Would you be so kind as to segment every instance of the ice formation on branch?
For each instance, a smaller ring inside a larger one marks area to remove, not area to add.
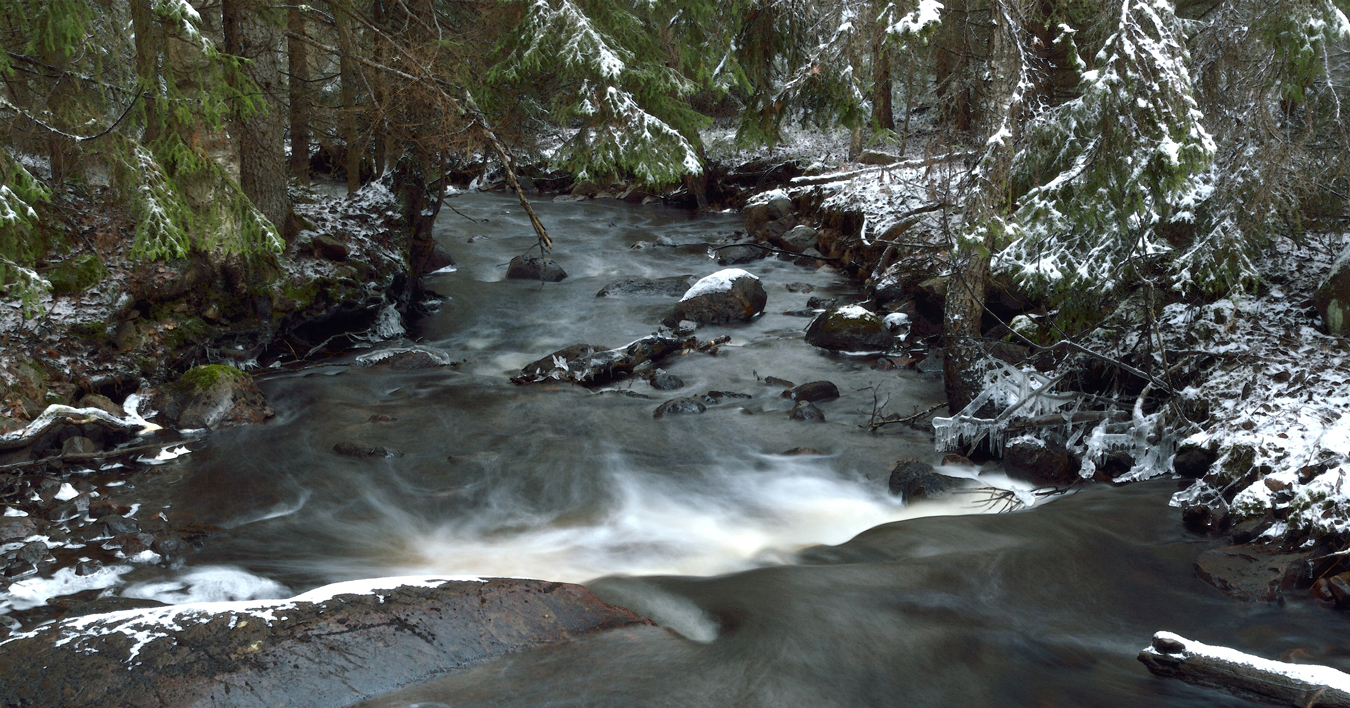
[[[1033,370],[1025,371],[996,360],[988,362],[984,390],[967,407],[951,417],[933,419],[938,452],[947,452],[976,445],[987,438],[991,451],[998,455],[1011,438],[1029,435],[1033,437],[1053,431],[1064,435],[1067,448],[1082,457],[1081,477],[1090,479],[1110,452],[1128,452],[1134,463],[1130,470],[1115,479],[1122,482],[1143,480],[1170,471],[1176,438],[1166,432],[1163,409],[1146,416],[1143,411],[1143,401],[1149,391],[1148,387],[1139,395],[1131,415],[1115,410],[1099,411],[1083,410],[1084,395],[1073,392],[1055,392],[1055,386],[1063,377],[1052,379]],[[991,418],[979,414],[990,407],[1000,411]]]

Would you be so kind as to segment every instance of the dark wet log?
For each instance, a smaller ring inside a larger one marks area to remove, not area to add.
[[[585,386],[601,385],[621,376],[629,374],[639,365],[649,361],[656,362],[684,347],[684,340],[673,336],[654,334],[637,340],[622,348],[602,350],[593,345],[577,344],[558,351],[523,367],[520,375],[510,379],[515,384],[528,384],[550,381],[575,383]]]
[[[0,643],[0,705],[87,707],[121,706],[326,707],[346,705],[491,658],[605,629],[651,623],[630,611],[605,604],[581,586],[533,580],[506,579],[434,581],[430,579],[390,589],[366,581],[323,588],[287,601],[261,601],[152,607],[65,619]]]
[[[1156,675],[1180,679],[1192,684],[1223,689],[1243,697],[1302,708],[1314,706],[1325,708],[1350,708],[1350,675],[1325,666],[1284,663],[1248,655],[1229,648],[1205,645],[1167,632],[1158,632],[1154,636],[1152,644],[1140,652],[1138,659]]]

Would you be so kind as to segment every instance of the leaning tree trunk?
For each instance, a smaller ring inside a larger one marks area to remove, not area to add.
[[[305,187],[310,184],[309,162],[310,142],[310,114],[309,95],[308,46],[304,41],[292,37],[288,41],[288,68],[290,148],[290,175]],[[306,32],[306,23],[303,11],[298,7],[291,7],[288,12],[288,29],[292,34],[304,36]]]
[[[948,283],[945,301],[943,334],[944,362],[944,384],[950,413],[954,415],[965,407],[982,391],[984,384],[984,364],[987,357],[979,340],[994,231],[987,229],[984,244],[962,241],[956,252],[951,276]]]
[[[287,174],[284,156],[284,136],[285,120],[280,109],[285,95],[279,57],[279,34],[259,15],[264,9],[254,0],[222,0],[222,24],[225,52],[248,60],[239,71],[253,83],[251,87],[238,74],[230,73],[231,87],[238,91],[255,87],[258,93],[253,95],[253,113],[246,113],[241,106],[236,107],[233,117],[233,129],[239,161],[240,187],[257,208],[281,232],[285,232],[291,211],[287,188]]]

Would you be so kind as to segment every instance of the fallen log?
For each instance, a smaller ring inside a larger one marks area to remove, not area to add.
[[[684,347],[685,340],[671,336],[655,334],[637,340],[624,347],[605,351],[593,345],[576,344],[542,358],[523,367],[520,375],[510,379],[514,383],[520,385],[550,381],[575,383],[585,386],[597,386],[633,372],[636,367],[648,361],[656,362]]]
[[[1224,647],[1206,645],[1168,632],[1158,632],[1153,636],[1152,644],[1141,651],[1137,658],[1155,675],[1179,679],[1197,685],[1223,689],[1243,697],[1299,707],[1350,708],[1350,675],[1326,666],[1294,664],[1264,659]]]

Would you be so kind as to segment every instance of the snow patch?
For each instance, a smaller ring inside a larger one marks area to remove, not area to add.
[[[757,281],[758,277],[742,269],[732,268],[716,272],[697,281],[681,298],[681,302],[685,301],[707,294],[730,291],[735,281],[743,277],[748,277]]]

